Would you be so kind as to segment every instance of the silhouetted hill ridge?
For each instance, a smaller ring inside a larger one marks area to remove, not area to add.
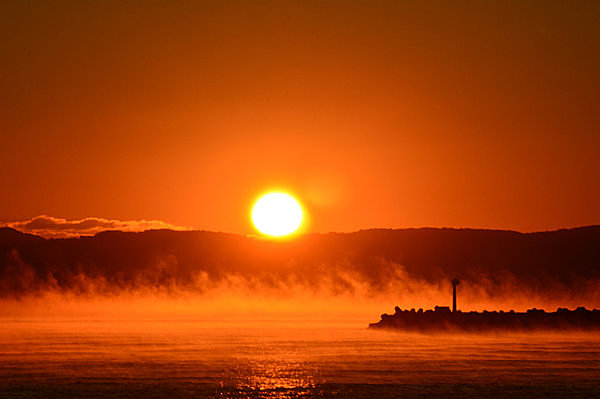
[[[489,292],[501,289],[508,284],[518,284],[533,291],[550,293],[556,289],[576,295],[582,284],[600,280],[600,225],[536,233],[522,233],[506,230],[432,228],[410,229],[372,229],[349,233],[310,234],[287,241],[273,241],[222,232],[155,230],[135,233],[131,232],[108,231],[89,237],[61,239],[45,239],[6,228],[0,229],[0,296],[12,296],[48,288],[68,290],[81,285],[82,280],[102,280],[106,290],[132,289],[141,285],[154,287],[181,286],[202,290],[203,284],[198,284],[200,275],[205,282],[215,283],[233,274],[275,285],[280,282],[298,282],[310,287],[320,284],[325,276],[342,289],[347,289],[349,276],[367,284],[374,291],[388,289],[400,272],[412,279],[433,283],[456,276],[466,282],[480,283],[485,280]]]

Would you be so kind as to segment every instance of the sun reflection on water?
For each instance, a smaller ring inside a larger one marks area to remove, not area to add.
[[[222,382],[225,387],[231,383],[237,393],[234,397],[242,397],[246,395],[253,397],[268,398],[294,398],[303,397],[314,392],[317,382],[319,371],[318,367],[296,360],[286,361],[279,359],[261,359],[252,361],[246,364],[240,364],[232,370],[227,381]],[[225,393],[222,397],[231,397]]]

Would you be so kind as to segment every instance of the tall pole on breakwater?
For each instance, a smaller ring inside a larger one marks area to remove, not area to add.
[[[452,311],[453,313],[457,311],[456,292],[456,286],[460,284],[460,282],[458,279],[454,278],[451,282],[453,287],[453,302]]]

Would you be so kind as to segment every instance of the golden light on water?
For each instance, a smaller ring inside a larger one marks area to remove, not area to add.
[[[254,205],[252,212],[252,220],[255,227],[263,234],[274,237],[282,237],[290,234],[294,232],[300,227],[303,217],[303,211],[298,201],[288,194],[279,192],[271,192],[261,197]]]

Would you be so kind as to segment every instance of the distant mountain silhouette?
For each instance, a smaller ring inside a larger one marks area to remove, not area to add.
[[[137,233],[110,231],[87,237],[64,239],[45,239],[6,228],[0,229],[0,297],[17,297],[50,289],[85,293],[91,280],[96,282],[94,289],[106,294],[143,287],[184,288],[201,292],[231,275],[240,276],[264,285],[273,285],[295,282],[310,288],[322,284],[324,277],[336,291],[352,290],[347,283],[349,275],[364,283],[374,292],[387,289],[399,289],[392,278],[400,268],[410,279],[434,283],[456,276],[467,286],[485,283],[484,289],[489,293],[506,289],[507,281],[541,294],[554,295],[558,289],[563,293],[578,295],[583,283],[600,282],[600,225],[555,231],[525,234],[512,231],[428,228],[391,230],[387,229],[366,230],[350,233],[309,234],[290,241],[271,241],[231,234],[213,232],[156,230]]]

